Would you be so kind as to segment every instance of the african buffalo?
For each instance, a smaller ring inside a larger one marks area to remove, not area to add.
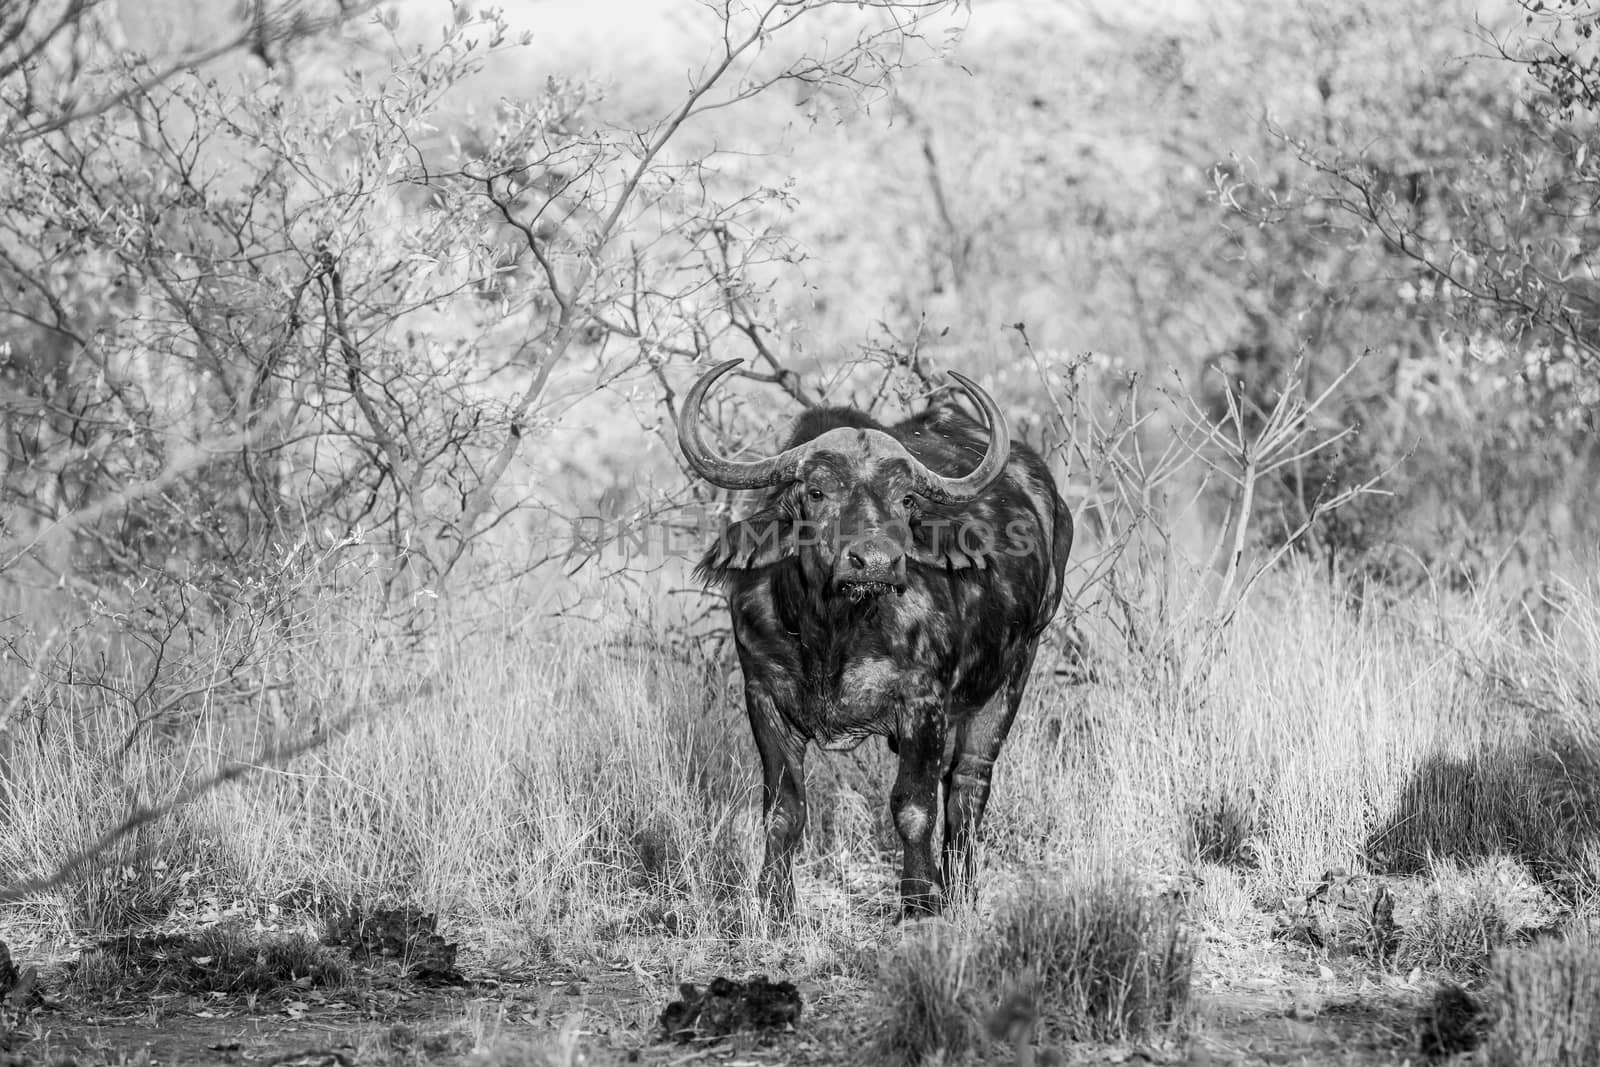
[[[760,890],[770,910],[781,918],[794,909],[791,862],[806,820],[803,762],[809,742],[844,751],[877,733],[900,758],[890,806],[904,849],[900,893],[905,915],[937,913],[948,893],[970,892],[976,867],[975,849],[994,764],[1021,702],[1042,633],[1058,607],[1072,534],[1071,518],[1042,457],[1010,439],[1005,419],[991,397],[959,373],[952,375],[987,418],[988,430],[954,406],[936,407],[889,428],[853,408],[810,409],[799,417],[781,454],[743,463],[713,455],[701,440],[701,407],[708,388],[742,361],[732,359],[701,377],[682,405],[677,428],[683,453],[695,473],[723,489],[768,489],[758,510],[727,528],[698,564],[697,576],[726,588],[744,680],[746,707],[763,767],[766,836]],[[941,782],[945,795],[942,873],[932,856]]]

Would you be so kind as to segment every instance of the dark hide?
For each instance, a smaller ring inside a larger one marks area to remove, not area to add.
[[[1020,704],[1041,634],[1058,608],[1072,522],[1042,458],[1015,441],[1004,474],[968,504],[940,505],[905,493],[899,445],[938,474],[956,478],[972,470],[984,455],[990,438],[984,426],[954,408],[944,406],[887,428],[853,409],[812,410],[799,418],[786,448],[842,428],[861,431],[844,451],[808,460],[791,483],[769,489],[756,512],[731,526],[701,560],[697,575],[726,589],[744,678],[747,708],[763,767],[767,847],[759,887],[770,908],[783,916],[793,908],[791,862],[806,820],[803,762],[809,744],[847,750],[871,735],[883,736],[900,758],[890,806],[904,849],[901,892],[906,913],[938,912],[947,896],[971,889],[978,832],[989,793],[991,772]],[[888,581],[841,586],[837,561],[853,550],[851,536],[863,529],[878,531],[903,526],[903,589]],[[838,539],[804,536],[822,506],[844,531]],[[932,857],[942,789],[944,832],[941,864]],[[827,492],[821,504],[814,484],[820,477]]]

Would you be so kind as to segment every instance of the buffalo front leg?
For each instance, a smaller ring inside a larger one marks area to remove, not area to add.
[[[903,846],[903,862],[900,889],[903,917],[937,914],[942,909],[942,880],[932,852],[938,809],[939,780],[944,748],[944,708],[937,701],[908,702],[901,710],[896,739],[900,766],[890,796],[892,816]]]
[[[989,794],[994,759],[980,751],[962,751],[957,755],[946,781],[946,831],[942,862],[944,879],[951,900],[970,902],[976,897],[979,833]]]
[[[773,918],[785,919],[793,914],[795,900],[792,873],[793,855],[801,840],[807,817],[803,766],[807,743],[785,721],[771,696],[762,688],[751,686],[746,688],[746,705],[763,771],[763,805],[765,832],[764,857],[758,884],[761,898]]]
[[[1020,706],[1034,659],[1031,648],[1009,677],[1003,699],[997,697],[975,713],[962,730],[945,778],[945,838],[943,854],[943,872],[949,898],[971,902],[975,897],[980,831],[989,796],[993,769]]]

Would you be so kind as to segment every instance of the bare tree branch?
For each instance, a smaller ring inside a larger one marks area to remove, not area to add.
[[[269,46],[316,37],[376,8],[378,0],[342,3],[336,15],[313,17],[302,11],[302,0],[291,0],[269,10],[264,0],[256,0],[250,25],[220,43],[170,59],[124,87],[36,121],[27,121],[17,114],[6,115],[0,138],[0,147],[23,144],[52,134],[89,118],[96,117],[150,92],[182,71],[203,67],[230,53],[243,50],[263,53]],[[0,61],[0,81],[19,75],[25,78],[28,65],[70,28],[77,26],[103,0],[71,0],[66,10],[25,49],[17,55]]]

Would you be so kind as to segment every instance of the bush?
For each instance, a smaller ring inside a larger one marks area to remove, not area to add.
[[[1600,874],[1596,867],[1596,849],[1600,844],[1600,759],[1591,743],[1562,731],[1542,730],[1523,740],[1487,744],[1463,757],[1433,755],[1414,771],[1390,817],[1369,835],[1366,853],[1387,874],[1419,874],[1436,858],[1466,863],[1500,854],[1511,855],[1551,890],[1573,900],[1591,890]]]

